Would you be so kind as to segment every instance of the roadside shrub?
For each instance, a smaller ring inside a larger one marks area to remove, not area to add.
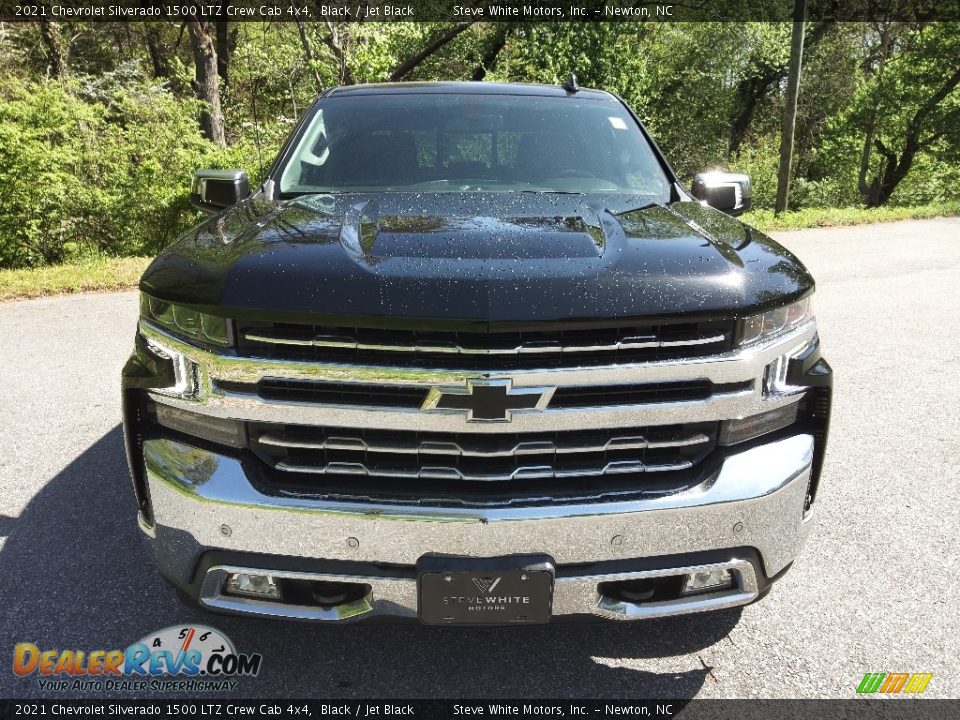
[[[739,156],[730,165],[730,170],[734,172],[742,172],[748,174],[751,179],[753,194],[753,206],[759,209],[773,208],[775,204],[777,183],[777,175],[779,160],[779,147],[778,142],[775,138],[765,137],[754,143],[745,144],[741,149]]]
[[[108,78],[78,78],[65,86],[52,81],[27,82],[7,77],[0,87],[0,192],[4,207],[0,215],[0,267],[22,267],[54,263],[93,254],[114,255],[154,254],[199,218],[188,202],[190,177],[195,168],[234,165],[246,155],[243,146],[222,151],[201,136],[197,123],[198,102],[175,97],[162,85],[143,81],[133,69]]]

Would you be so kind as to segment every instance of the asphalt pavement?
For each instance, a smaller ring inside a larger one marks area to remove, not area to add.
[[[0,303],[0,697],[69,696],[40,691],[36,677],[20,678],[12,673],[13,646],[21,641],[52,649],[119,649],[152,632],[171,625],[201,622],[223,630],[241,651],[263,653],[261,675],[243,682],[239,697],[603,697],[851,697],[865,672],[932,672],[926,697],[960,697],[960,545],[960,218],[781,233],[776,237],[801,257],[817,279],[816,308],[825,352],[836,373],[833,425],[813,532],[801,558],[765,600],[741,610],[626,624],[559,625],[508,630],[433,629],[416,626],[326,626],[206,615],[184,607],[158,575],[136,525],[119,424],[119,371],[132,346],[137,310],[136,293],[89,294]]]

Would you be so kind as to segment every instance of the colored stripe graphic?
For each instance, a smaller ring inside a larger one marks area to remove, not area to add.
[[[856,694],[871,694],[875,693],[892,694],[903,693],[916,694],[923,693],[933,677],[932,673],[881,673],[866,673],[856,689]]]
[[[867,694],[877,692],[887,673],[867,673],[864,677],[857,689],[856,693]]]
[[[878,692],[885,693],[899,693],[909,677],[909,673],[890,673]]]
[[[924,691],[932,678],[932,673],[914,673],[904,689],[903,692],[908,693],[913,693],[918,694],[924,692]]]

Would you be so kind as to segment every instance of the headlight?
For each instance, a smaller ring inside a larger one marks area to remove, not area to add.
[[[803,299],[789,305],[743,319],[740,323],[739,335],[739,345],[747,345],[765,341],[795,328],[812,319],[813,315],[812,294]]]
[[[221,346],[231,345],[229,321],[225,318],[204,313],[182,306],[166,302],[141,293],[141,317],[154,323],[170,331],[174,334],[198,341],[205,344],[213,344]]]

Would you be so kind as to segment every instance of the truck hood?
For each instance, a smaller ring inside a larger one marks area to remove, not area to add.
[[[624,202],[582,195],[541,193],[387,193],[307,196],[283,203],[252,199],[203,223],[170,246],[149,266],[141,281],[141,290],[159,298],[245,318],[296,319],[323,317],[353,323],[364,317],[374,324],[406,319],[498,323],[631,318],[684,315],[737,317],[797,298],[813,288],[812,278],[792,254],[763,234],[728,216],[694,202],[622,208]]]

